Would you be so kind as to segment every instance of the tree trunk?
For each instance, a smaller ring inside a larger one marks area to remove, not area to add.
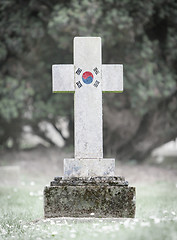
[[[124,109],[117,115],[121,117],[122,121],[115,130],[113,127],[108,126],[106,127],[112,130],[106,134],[104,143],[108,146],[105,146],[107,154],[111,152],[116,153],[116,157],[120,160],[136,159],[138,161],[142,161],[146,159],[149,155],[153,149],[171,140],[176,138],[177,134],[177,126],[176,122],[177,118],[177,89],[173,94],[162,101],[158,104],[151,110],[145,114],[142,118],[134,116],[134,113],[129,110],[128,114]],[[109,108],[105,110],[107,118],[109,114],[109,119],[116,116],[112,116],[112,113]],[[130,122],[133,122],[134,128],[131,127]],[[106,125],[109,123],[106,121]],[[125,118],[129,117],[128,120]],[[111,151],[108,150],[111,149]]]

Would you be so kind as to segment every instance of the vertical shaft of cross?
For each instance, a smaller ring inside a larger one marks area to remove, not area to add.
[[[102,121],[102,99],[101,76],[101,38],[97,37],[93,38],[79,37],[74,38],[74,56],[75,86],[74,107],[75,129],[75,159],[82,159],[103,158],[103,144]],[[82,78],[84,72],[88,72],[93,73],[95,68],[99,70],[93,76],[93,84],[87,84],[83,83]],[[82,70],[81,74],[77,74],[77,68]],[[98,84],[94,84],[95,81]]]

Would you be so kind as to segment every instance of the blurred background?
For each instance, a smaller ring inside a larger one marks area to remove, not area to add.
[[[88,239],[117,239],[117,235],[124,239],[149,239],[176,239],[177,233],[176,223],[177,219],[176,201],[177,197],[177,62],[177,0],[151,0],[147,1],[137,0],[52,0],[0,0],[0,207],[0,234],[3,239],[55,239],[74,239],[73,235],[79,239],[83,238]],[[36,219],[43,219],[43,189],[54,177],[63,175],[63,159],[73,157],[74,153],[74,115],[74,94],[52,94],[51,64],[73,64],[73,40],[74,36],[98,36],[102,38],[103,64],[115,63],[124,65],[124,92],[120,94],[112,93],[103,93],[104,152],[104,157],[116,158],[116,175],[123,176],[136,188],[136,225],[130,225],[130,229],[125,221],[125,228],[117,226],[113,231],[109,227],[103,228],[99,225],[92,226],[88,224],[88,231],[82,226],[75,230],[79,225],[69,225],[65,227],[40,225]],[[98,228],[98,238],[94,237]]]
[[[56,63],[61,64],[73,64],[73,37],[78,36],[100,36],[102,40],[103,63],[119,63],[124,65],[124,92],[120,94],[109,93],[103,94],[104,150],[105,156],[114,157],[119,160],[133,160],[137,162],[141,162],[148,158],[155,157],[157,161],[163,161],[164,157],[170,156],[177,159],[177,147],[175,141],[177,134],[177,36],[177,4],[175,0],[160,0],[144,1],[138,0],[134,1],[128,0],[119,1],[113,0],[74,0],[70,1],[48,0],[1,0],[0,5],[0,148],[1,156],[6,153],[17,151],[25,151],[36,148],[47,149],[56,147],[57,151],[61,148],[73,155],[73,132],[74,128],[73,121],[73,94],[52,94],[51,65]],[[167,143],[166,147],[157,148]]]

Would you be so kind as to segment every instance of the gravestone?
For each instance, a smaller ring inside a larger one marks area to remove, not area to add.
[[[107,159],[103,158],[103,139],[102,116],[102,92],[123,92],[123,66],[118,64],[102,64],[101,47],[101,38],[97,37],[74,37],[74,64],[66,65],[52,65],[53,92],[58,93],[69,92],[74,93],[74,121],[75,143],[75,154],[73,159],[64,159],[64,177],[55,177],[50,186],[46,186],[44,190],[44,211],[45,217],[88,217],[92,216],[97,217],[134,217],[135,213],[135,187],[128,187],[128,182],[122,177],[115,176],[115,159]]]

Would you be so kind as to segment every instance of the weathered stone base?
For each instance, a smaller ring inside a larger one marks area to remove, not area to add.
[[[45,217],[49,218],[58,217],[84,217],[123,218],[133,218],[135,215],[135,187],[128,187],[128,182],[121,177],[94,177],[92,178],[55,178],[55,181],[51,181],[51,186],[46,186],[44,190],[44,213]]]

